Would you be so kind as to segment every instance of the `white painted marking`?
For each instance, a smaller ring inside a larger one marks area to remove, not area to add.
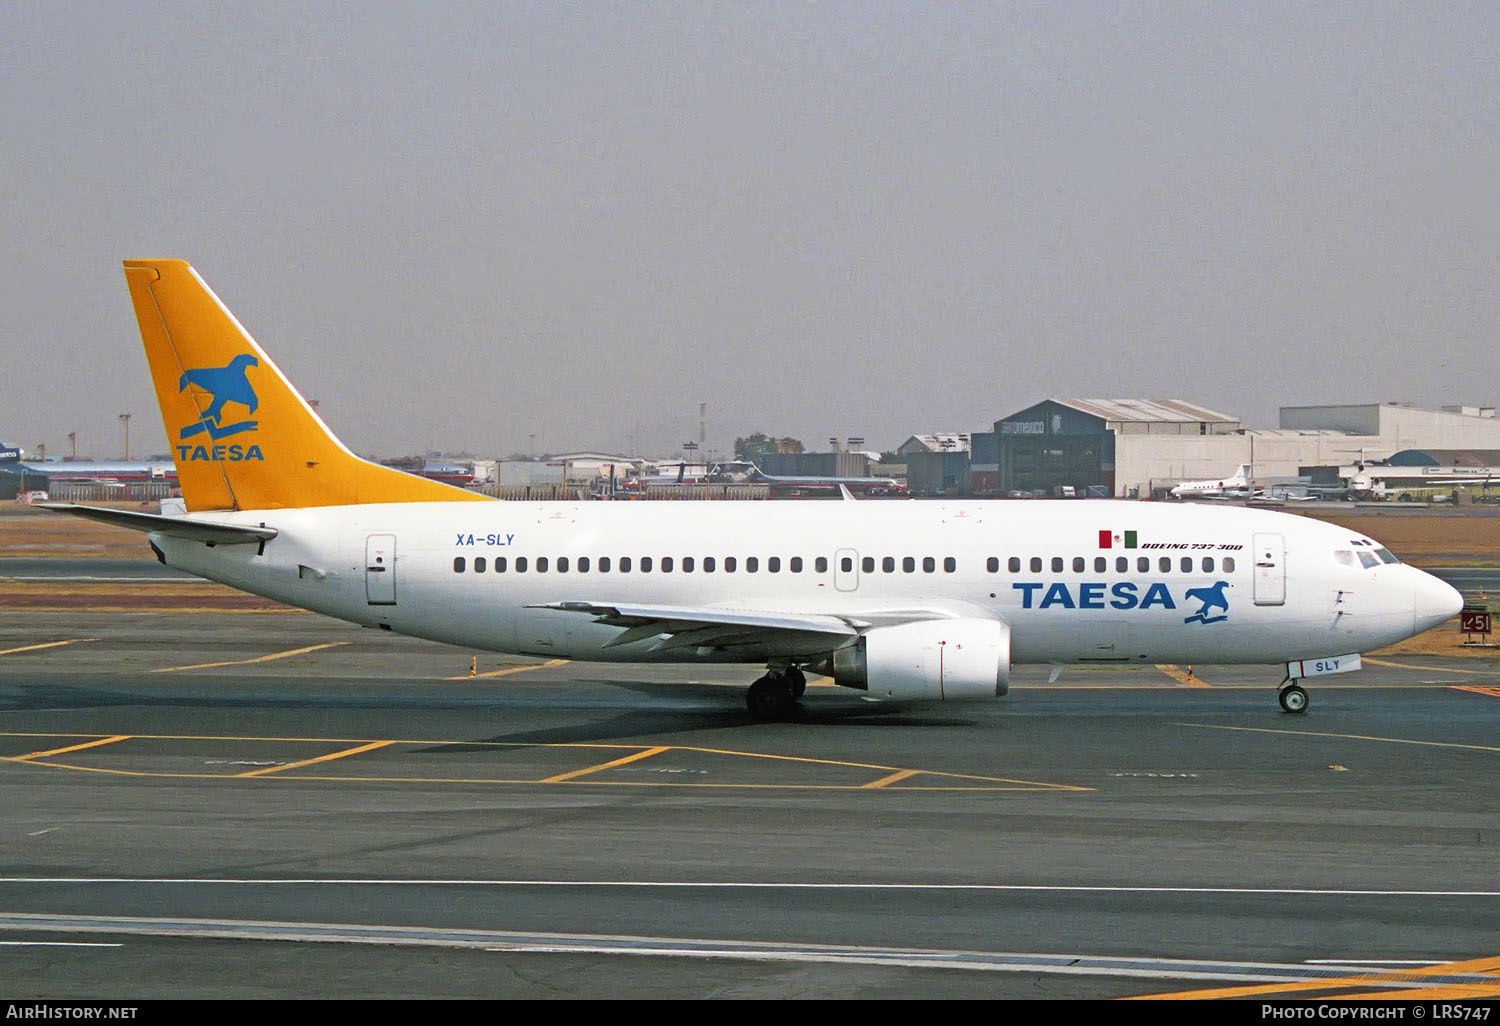
[[[817,890],[1008,893],[1157,894],[1167,895],[1314,896],[1350,897],[1471,898],[1500,899],[1500,890],[1437,890],[1354,888],[1289,888],[966,884],[862,883],[816,882],[569,880],[520,879],[302,878],[24,877],[0,877],[0,884],[64,884],[87,885],[146,884],[208,886],[358,886],[407,887],[411,886],[474,887],[691,889],[704,890]]]

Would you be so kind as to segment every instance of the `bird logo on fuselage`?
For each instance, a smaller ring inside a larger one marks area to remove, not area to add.
[[[1221,580],[1210,587],[1188,589],[1184,594],[1187,599],[1202,602],[1202,607],[1193,615],[1185,618],[1184,623],[1196,622],[1205,624],[1219,622],[1228,619],[1229,603],[1225,593],[1229,582]],[[1209,616],[1210,612],[1216,609],[1223,609],[1223,615]]]
[[[192,386],[212,395],[213,399],[198,421],[183,428],[178,437],[185,439],[204,433],[214,440],[257,429],[259,421],[247,420],[226,424],[221,423],[223,408],[229,402],[240,404],[253,414],[258,406],[257,396],[246,375],[247,368],[258,366],[258,359],[253,355],[241,354],[234,357],[226,366],[191,369],[184,372],[179,379],[179,392],[185,391]]]

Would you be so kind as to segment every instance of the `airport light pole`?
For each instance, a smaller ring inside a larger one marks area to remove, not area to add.
[[[131,414],[127,412],[118,415],[118,419],[124,424],[124,446],[125,452],[124,459],[128,462],[130,458],[129,435],[129,422],[131,418]]]

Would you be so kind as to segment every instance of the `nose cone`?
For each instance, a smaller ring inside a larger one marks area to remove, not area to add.
[[[1418,633],[1437,627],[1458,614],[1463,606],[1462,596],[1456,589],[1436,577],[1417,570],[1413,590],[1414,629]]]

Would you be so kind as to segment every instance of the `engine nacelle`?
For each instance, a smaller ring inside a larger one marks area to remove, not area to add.
[[[1007,694],[1010,665],[1010,625],[998,620],[967,618],[924,621],[873,629],[860,636],[854,644],[833,653],[831,674],[837,684],[868,691],[871,695],[894,699],[970,700],[995,698]]]

